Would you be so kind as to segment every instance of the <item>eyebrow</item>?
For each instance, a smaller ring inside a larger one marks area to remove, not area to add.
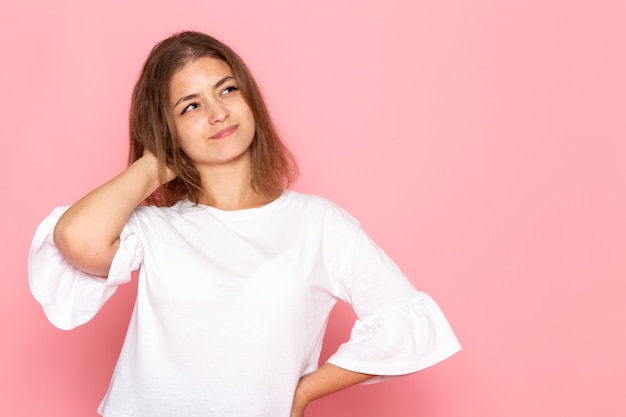
[[[175,108],[176,107],[180,104],[186,101],[192,100],[198,97],[199,95],[195,93],[184,96],[177,101],[173,107]],[[218,81],[213,87],[214,90],[217,89],[227,82],[231,80],[235,80],[235,77],[231,76],[226,76]]]

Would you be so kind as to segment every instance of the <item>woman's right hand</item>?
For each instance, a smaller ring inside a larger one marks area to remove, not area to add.
[[[139,159],[144,159],[148,161],[153,166],[156,171],[158,177],[158,160],[156,156],[150,151],[146,148],[144,148],[143,156]],[[177,177],[177,174],[168,166],[166,166],[165,175],[164,181],[160,183],[163,184],[171,181]]]

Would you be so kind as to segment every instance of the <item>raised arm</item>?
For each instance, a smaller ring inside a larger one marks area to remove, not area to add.
[[[81,270],[94,275],[107,276],[113,259],[119,245],[119,236],[132,211],[159,186],[157,159],[151,154],[145,154],[115,178],[91,192],[71,206],[59,220],[55,228],[53,238],[59,250],[68,261]],[[168,172],[168,181],[175,176]]]

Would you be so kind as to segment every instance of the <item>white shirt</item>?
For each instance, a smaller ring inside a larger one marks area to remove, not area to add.
[[[288,417],[294,392],[300,376],[316,370],[329,313],[338,299],[351,303],[358,318],[350,338],[328,361],[336,366],[359,372],[384,376],[403,375],[426,368],[461,349],[441,310],[429,296],[416,290],[390,259],[372,241],[350,215],[324,198],[285,191],[278,199],[263,207],[229,212],[183,200],[171,207],[140,206],[132,213],[122,233],[120,247],[114,259],[107,279],[91,276],[69,265],[54,246],[52,231],[64,208],[57,209],[41,223],[33,240],[29,261],[29,280],[32,293],[42,305],[49,320],[59,328],[70,329],[90,320],[120,284],[130,281],[130,272],[139,268],[138,294],[125,341],[108,391],[98,410],[104,417]]]

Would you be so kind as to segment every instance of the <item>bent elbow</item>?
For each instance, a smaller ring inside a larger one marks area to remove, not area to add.
[[[53,234],[53,240],[56,247],[66,260],[77,268],[87,273],[103,277],[107,277],[117,246],[117,240],[113,245],[109,244],[98,244],[97,240],[79,232],[75,227],[60,223],[56,225]]]

